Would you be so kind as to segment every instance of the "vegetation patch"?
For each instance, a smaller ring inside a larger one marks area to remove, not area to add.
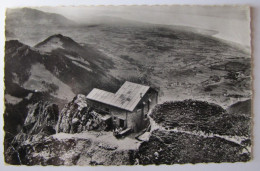
[[[245,147],[229,141],[216,137],[211,137],[211,138],[188,134],[186,133],[179,133],[167,131],[156,130],[152,134],[148,142],[142,144],[139,149],[139,153],[136,154],[136,158],[138,158],[140,164],[144,165],[153,164],[168,164],[201,163],[207,163],[212,162],[216,163],[225,162],[245,162],[250,160],[250,154]]]
[[[160,105],[157,105],[152,112],[151,117],[159,124],[168,129],[180,128],[184,130],[191,131],[202,131],[206,133],[210,133],[224,135],[229,135],[236,136],[234,135],[245,136],[249,137],[250,133],[249,127],[251,118],[250,115],[242,115],[230,114],[224,109],[220,106],[206,102],[202,101],[190,100],[183,101],[171,102],[166,102]],[[250,111],[247,112],[250,113]]]

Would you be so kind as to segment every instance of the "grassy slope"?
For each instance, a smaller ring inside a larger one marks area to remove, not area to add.
[[[220,106],[206,102],[190,100],[184,100],[186,101],[168,102],[156,106],[152,112],[151,117],[160,125],[168,129],[179,128],[188,132],[177,132],[161,130],[157,130],[153,131],[149,141],[142,144],[139,149],[139,152],[135,158],[139,158],[140,164],[173,164],[177,163],[182,164],[182,163],[221,162],[244,162],[250,160],[251,156],[250,152],[247,150],[247,146],[250,146],[250,138],[251,134],[250,129],[251,124],[250,105],[250,100],[239,102],[233,105],[228,109],[229,113]],[[239,144],[214,136],[212,137],[207,137],[188,133],[190,131],[201,131],[209,133],[233,136],[247,136],[249,139]],[[156,158],[155,153],[159,153],[159,157]],[[237,113],[242,109],[243,113]]]
[[[139,158],[139,162],[144,165],[151,164],[175,164],[177,163],[182,164],[187,163],[191,163],[226,162],[244,162],[250,160],[250,155],[243,147],[239,145],[216,137],[210,138],[206,138],[188,134],[184,133],[165,132],[157,130],[153,132],[148,142],[143,143],[139,149],[139,154],[135,157]],[[154,154],[156,151],[159,155],[157,160]]]
[[[208,102],[189,100],[184,101],[170,102],[166,102],[160,105],[157,105],[153,111],[151,116],[156,122],[165,127],[171,129],[176,127],[191,131],[202,131],[207,133],[211,133],[223,135],[243,136],[250,137],[251,132],[250,131],[250,123],[251,119],[250,111],[246,111],[248,115],[240,115],[235,113],[231,114],[226,112],[223,108],[217,105],[213,104],[209,104]],[[232,106],[234,111],[239,106],[245,106],[249,103],[245,102],[241,102],[237,105]]]

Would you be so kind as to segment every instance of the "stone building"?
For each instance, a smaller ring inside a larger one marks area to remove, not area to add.
[[[89,105],[90,105],[94,108],[102,111],[111,117],[112,127],[120,127],[124,129],[132,129],[132,131],[137,132],[141,130],[146,127],[149,122],[147,117],[148,111],[154,107],[158,102],[158,92],[152,88],[148,86],[138,84],[126,81],[116,93],[113,93],[98,89],[94,88],[87,96],[87,100]]]

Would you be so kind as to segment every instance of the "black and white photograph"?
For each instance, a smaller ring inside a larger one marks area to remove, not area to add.
[[[46,166],[89,166],[100,165],[104,166],[167,165],[183,164],[248,162],[252,160],[253,126],[252,101],[253,101],[251,31],[251,8],[247,5],[157,5],[147,6],[143,5],[113,6],[30,6],[6,8],[5,15],[4,90],[4,160],[7,165]]]

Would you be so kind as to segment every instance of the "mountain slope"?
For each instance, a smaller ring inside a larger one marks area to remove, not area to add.
[[[227,108],[227,110],[230,114],[239,115],[251,116],[251,109],[252,105],[250,104],[252,104],[252,100],[250,99],[247,100],[238,102],[234,104]]]
[[[62,55],[75,61],[76,62],[85,64],[89,65],[93,64],[98,65],[100,66],[102,70],[106,70],[110,69],[114,67],[113,65],[114,63],[103,54],[94,48],[86,44],[82,45],[79,44],[69,37],[61,35],[62,34],[56,34],[51,36],[39,43],[34,46],[35,48],[41,52],[46,53],[51,53],[55,54]]]
[[[33,88],[30,88],[26,85],[33,85],[33,82],[38,86],[46,84],[53,84],[59,87],[64,83],[70,87],[73,93],[87,93],[95,86],[102,88],[115,89],[118,87],[114,87],[117,80],[107,74],[108,69],[113,67],[113,63],[101,53],[90,47],[83,47],[70,38],[59,34],[51,36],[42,42],[37,44],[34,49],[17,41],[10,41],[6,42],[6,55],[5,59],[6,65],[6,82],[7,84],[13,81],[17,81],[21,86],[34,90]],[[55,86],[49,85],[48,92],[54,91]],[[52,77],[52,79],[47,77]],[[75,96],[73,95],[68,97]],[[108,83],[110,84],[103,84]]]
[[[29,89],[33,91],[38,91],[37,89],[33,87],[29,88],[27,85],[28,80],[33,79],[34,82],[39,82],[40,80],[40,86],[41,85],[45,87],[46,88],[40,92],[55,92],[54,80],[57,79],[54,75],[50,74],[49,73],[48,78],[41,77],[43,74],[47,72],[45,67],[41,67],[35,68],[35,66],[43,65],[47,62],[45,62],[45,58],[48,56],[44,56],[39,53],[32,48],[17,41],[10,41],[6,43],[5,69],[5,83],[7,88],[6,90],[8,94],[10,85],[12,88],[12,84],[15,83],[22,87],[26,89]],[[74,95],[71,91],[72,95],[67,97],[73,97]],[[35,76],[35,74],[37,78],[31,78],[31,77]],[[71,92],[70,91],[69,88],[67,91]],[[17,94],[13,93],[11,94],[15,95]],[[39,83],[38,85],[35,87],[39,86]],[[30,85],[33,86],[33,84]],[[58,86],[60,85],[55,85]],[[63,99],[65,98],[60,98]]]

